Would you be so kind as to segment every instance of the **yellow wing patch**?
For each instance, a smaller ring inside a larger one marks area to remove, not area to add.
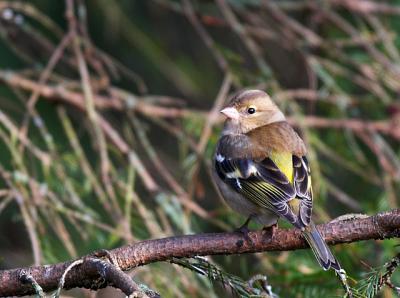
[[[292,157],[293,159],[292,153],[288,152],[280,152],[274,151],[269,155],[270,159],[274,162],[281,172],[286,176],[289,181],[293,184],[293,162]]]

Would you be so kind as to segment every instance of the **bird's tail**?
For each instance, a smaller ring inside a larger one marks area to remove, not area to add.
[[[340,264],[336,258],[335,258],[330,249],[313,223],[311,222],[303,231],[303,236],[306,240],[310,246],[318,262],[323,269],[327,270],[331,268],[334,269],[336,274],[340,280],[347,294],[347,297],[352,297],[352,293],[350,288],[347,282],[347,276],[345,270],[341,268]]]
[[[311,224],[305,228],[303,232],[304,237],[310,246],[315,256],[321,267],[325,270],[327,270],[331,268],[337,271],[341,270],[341,266],[337,260],[333,255],[331,251],[323,239],[321,235],[313,223],[309,223]]]

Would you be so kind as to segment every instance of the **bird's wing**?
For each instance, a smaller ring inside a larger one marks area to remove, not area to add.
[[[260,161],[256,161],[248,158],[227,158],[216,151],[215,168],[217,173],[222,180],[236,191],[257,205],[272,211],[279,216],[283,217],[295,226],[299,228],[303,227],[297,215],[287,202],[296,197],[296,187],[288,179],[276,165],[271,158],[267,157]],[[301,182],[298,187],[301,189]]]
[[[313,202],[313,198],[311,182],[310,168],[308,162],[307,158],[305,156],[299,157],[293,154],[293,163],[294,173],[293,182],[297,197],[300,201],[298,214],[299,220],[304,227],[310,224],[312,211]]]

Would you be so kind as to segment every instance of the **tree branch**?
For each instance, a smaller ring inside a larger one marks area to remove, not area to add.
[[[175,257],[191,257],[201,255],[222,255],[249,253],[268,251],[282,251],[306,248],[307,244],[302,237],[300,231],[295,229],[277,229],[272,239],[267,239],[261,231],[249,232],[251,242],[244,239],[238,233],[215,233],[179,236],[144,241],[121,247],[107,252],[122,270],[126,271],[135,267],[159,261],[165,261]],[[386,239],[400,236],[400,208],[368,217],[339,220],[317,226],[329,244],[347,243],[371,239]],[[33,277],[44,290],[48,291],[56,289],[60,278],[65,270],[73,261],[58,264],[0,271],[0,296],[8,296],[33,294],[34,290],[31,285],[24,284],[20,279],[20,272],[23,270]],[[69,272],[64,285],[65,290],[77,287],[94,288],[105,287],[108,283],[97,284],[92,281],[99,276],[88,275],[84,266],[77,266]]]

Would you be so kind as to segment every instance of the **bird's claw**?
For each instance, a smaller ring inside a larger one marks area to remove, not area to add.
[[[246,241],[252,245],[254,244],[252,239],[251,239],[249,235],[250,229],[249,231],[248,224],[249,220],[247,220],[243,225],[236,229],[235,230],[234,232],[241,235]]]
[[[263,227],[262,232],[263,235],[263,239],[267,240],[268,242],[272,241],[273,238],[276,231],[278,227],[277,223],[267,227]]]

